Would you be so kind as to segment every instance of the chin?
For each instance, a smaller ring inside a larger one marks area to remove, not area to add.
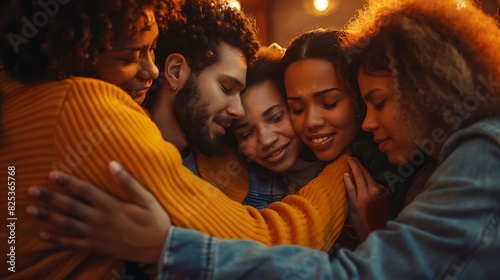
[[[142,97],[139,97],[133,100],[137,103],[137,104],[142,105],[142,104],[145,100],[145,96],[140,96]]]
[[[387,155],[389,162],[396,165],[400,165],[404,164],[408,162],[408,157],[404,157],[404,156],[398,153],[387,153]]]
[[[277,173],[281,173],[285,172],[291,168],[293,166],[294,162],[288,162],[288,161],[280,163],[277,165],[273,165],[267,162],[260,161],[256,161],[258,164],[271,171]]]
[[[272,169],[270,169],[274,172],[278,173],[282,173],[287,171],[293,166],[294,162],[287,162],[282,164]]]
[[[343,154],[341,152],[333,151],[327,151],[325,152],[319,153],[315,153],[316,156],[319,160],[324,161],[331,161],[335,160],[340,156]]]

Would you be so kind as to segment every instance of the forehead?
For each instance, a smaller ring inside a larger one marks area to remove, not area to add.
[[[365,100],[369,99],[369,94],[374,90],[392,90],[394,85],[393,77],[389,72],[381,70],[368,73],[360,68],[358,71],[358,83],[360,91],[362,96]]]
[[[245,93],[241,95],[243,105],[246,110],[254,108],[263,107],[268,107],[263,110],[268,108],[277,104],[281,104],[286,105],[285,99],[282,94],[274,83],[270,81],[264,81],[264,82],[254,85],[246,89]]]
[[[290,93],[311,93],[323,89],[323,87],[339,87],[340,82],[338,80],[334,66],[330,61],[323,59],[306,59],[294,62],[288,66],[285,72],[285,84],[287,88],[287,94],[291,91]]]
[[[247,67],[247,62],[245,57],[242,51],[229,45],[223,42],[218,46],[218,57],[217,61],[213,64],[207,67],[200,72],[200,78],[202,79],[210,77],[212,78],[225,77],[229,79],[233,80],[238,83],[243,87],[245,86],[246,75]]]

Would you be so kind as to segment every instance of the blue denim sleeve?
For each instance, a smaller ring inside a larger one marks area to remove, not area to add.
[[[374,232],[353,252],[342,248],[332,260],[326,253],[292,245],[284,245],[268,248],[254,241],[218,239],[186,230],[176,231],[166,245],[168,265],[164,272],[174,271],[194,279],[498,279],[500,272],[497,262],[500,250],[500,126],[498,121],[495,126],[488,129],[489,133],[485,134],[483,128],[472,128],[453,135],[443,149],[441,162],[429,180],[423,192],[401,212],[395,221],[389,222],[386,229]]]

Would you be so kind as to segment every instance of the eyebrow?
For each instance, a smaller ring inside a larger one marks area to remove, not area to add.
[[[367,93],[367,94],[363,96],[363,98],[365,101],[369,101],[374,93],[381,90],[380,88],[375,88],[371,90]]]
[[[262,113],[262,116],[266,116],[270,114],[274,109],[279,107],[284,105],[279,104],[275,104],[277,105],[274,105],[269,108]]]
[[[279,104],[275,104],[277,105],[274,105],[269,108],[262,113],[262,116],[266,116],[268,115],[276,108],[283,106],[284,105]],[[245,122],[233,128],[233,131],[235,131],[242,128],[249,126],[249,123],[247,122]]]
[[[330,88],[317,92],[315,92],[311,95],[314,97],[319,97],[325,94],[329,93],[333,91],[342,91],[338,88]],[[299,97],[287,97],[287,100],[291,100],[300,101],[303,99]]]
[[[145,45],[139,46],[131,46],[123,48],[122,50],[133,51],[139,51],[144,48],[148,46],[146,43]],[[157,36],[151,45],[153,46],[157,45],[158,37],[159,36]]]
[[[232,81],[237,84],[237,85],[243,89],[244,87],[245,89],[245,86],[241,81],[234,77],[226,74],[223,74],[222,77],[222,79],[228,79]]]

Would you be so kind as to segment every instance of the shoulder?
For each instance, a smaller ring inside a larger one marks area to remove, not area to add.
[[[101,116],[108,115],[117,115],[123,118],[123,115],[127,114],[131,111],[135,111],[141,114],[146,114],[143,108],[132,99],[125,91],[113,84],[97,79],[86,77],[74,77],[64,80],[69,86],[65,102],[65,108],[70,110],[72,114],[74,110],[78,109],[81,114],[86,113],[96,114]]]
[[[104,100],[109,100],[110,98],[113,100],[118,100],[127,104],[135,103],[131,97],[123,90],[117,86],[113,84],[100,80],[92,78],[86,77],[74,77],[67,79],[70,85],[70,91],[72,95],[76,96],[80,96],[83,98],[93,100],[97,99]]]
[[[347,154],[343,154],[338,157],[338,158],[326,165],[324,169],[319,173],[317,177],[313,179],[310,183],[327,182],[332,182],[333,178],[343,178],[343,174],[350,171],[349,167],[347,163],[347,159],[348,155]]]
[[[479,153],[475,156],[486,156],[485,154],[489,149],[493,149],[494,151],[499,152],[500,142],[500,116],[484,119],[456,132],[451,135],[444,145],[439,158],[438,163],[441,163],[454,153],[460,150],[463,155],[467,154],[471,156],[475,153]],[[490,156],[494,156],[498,153],[490,154]]]
[[[430,183],[434,182],[436,185],[446,185],[461,186],[469,184],[474,185],[476,191],[480,189],[484,190],[485,192],[498,189],[498,180],[500,180],[500,174],[497,167],[500,166],[500,117],[495,118],[485,119],[458,131],[451,135],[444,145],[438,160],[436,170],[429,180]],[[436,183],[441,181],[441,184]]]

